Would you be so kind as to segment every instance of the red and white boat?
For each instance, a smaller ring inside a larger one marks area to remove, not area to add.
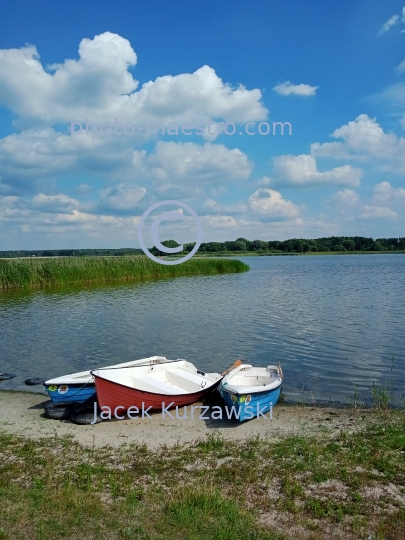
[[[119,406],[121,411],[127,411],[130,407],[147,408],[151,406],[151,410],[162,410],[162,403],[166,407],[172,402],[171,408],[185,406],[202,400],[211,392],[217,388],[223,376],[218,373],[206,373],[198,369],[191,363],[185,360],[177,360],[143,366],[124,368],[104,368],[91,371],[95,381],[98,403],[99,407],[108,407],[112,410]]]

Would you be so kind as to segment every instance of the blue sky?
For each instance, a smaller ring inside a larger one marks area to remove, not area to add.
[[[202,220],[204,241],[220,241],[241,237],[264,240],[337,235],[405,236],[405,1],[343,1],[338,4],[320,1],[250,2],[143,1],[97,2],[35,2],[20,1],[2,8],[0,44],[0,249],[137,246],[137,225],[142,214],[154,202],[176,199],[193,207]],[[97,123],[130,122],[137,127],[152,122],[172,123],[227,122],[234,136],[181,135],[148,135],[136,132],[133,136],[71,134],[71,122],[85,124],[86,118]],[[195,226],[187,214],[185,220],[161,223],[160,238],[195,241]],[[246,136],[245,127],[248,121],[256,133],[260,122],[290,122],[293,135]]]

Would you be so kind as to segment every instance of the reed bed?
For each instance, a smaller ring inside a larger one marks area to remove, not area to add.
[[[249,270],[249,266],[236,259],[192,259],[181,264],[168,266],[157,263],[144,256],[125,256],[121,257],[64,257],[41,259],[6,259],[0,260],[0,289],[45,287],[81,283],[140,280],[151,278],[175,277],[201,275],[210,275],[243,272]]]

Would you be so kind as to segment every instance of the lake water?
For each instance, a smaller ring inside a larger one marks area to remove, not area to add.
[[[24,378],[37,376],[49,378],[67,373],[154,355],[188,359],[206,371],[222,371],[240,357],[244,362],[262,366],[281,362],[285,378],[283,389],[286,399],[345,402],[353,398],[353,385],[358,385],[358,391],[366,402],[371,401],[371,383],[388,384],[393,380],[396,393],[405,395],[405,254],[387,255],[246,257],[242,259],[251,266],[250,273],[204,277],[191,277],[136,283],[73,287],[30,292],[12,291],[0,293],[0,372],[15,372],[19,377],[0,383],[0,389],[44,390],[42,386],[29,388],[24,385]],[[391,372],[391,358],[394,354],[395,363]]]

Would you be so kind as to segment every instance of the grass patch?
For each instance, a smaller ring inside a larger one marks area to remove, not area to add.
[[[242,272],[249,270],[249,266],[240,261],[232,259],[191,259],[182,264],[168,266],[157,263],[144,256],[124,256],[120,257],[62,257],[46,259],[6,259],[0,260],[0,289],[45,287],[81,283],[139,280],[153,278],[224,274]]]
[[[258,528],[252,515],[235,501],[224,496],[215,488],[200,487],[196,489],[187,488],[174,493],[171,502],[165,507],[165,515],[168,519],[168,526],[175,529],[179,536],[191,540],[238,540],[242,538],[272,540],[281,537],[269,531],[265,531]]]
[[[333,537],[332,533],[342,538],[401,538],[405,527],[405,411],[373,409],[366,416],[356,415],[358,425],[353,432],[323,433],[316,436],[293,435],[276,442],[259,437],[234,441],[226,440],[216,433],[193,444],[149,450],[145,445],[124,445],[118,448],[83,448],[69,438],[50,438],[37,441],[0,433],[0,539],[56,540],[61,539],[104,539],[230,540],[243,538],[269,540]]]

